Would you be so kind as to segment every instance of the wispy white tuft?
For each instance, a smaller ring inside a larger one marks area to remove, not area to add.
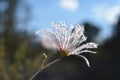
[[[87,38],[84,34],[84,26],[77,24],[78,25],[73,25],[69,27],[67,26],[65,22],[60,22],[58,23],[52,23],[52,31],[48,30],[40,31],[35,32],[38,33],[40,32],[43,37],[43,41],[42,39],[43,42],[42,42],[45,47],[50,48],[54,48],[58,50],[61,54],[62,55],[67,56],[74,55],[82,57],[84,59],[85,59],[86,62],[88,66],[90,66],[89,63],[89,62],[86,57],[82,56],[81,54],[86,52],[93,53],[97,53],[88,49],[97,48],[98,44],[97,44],[93,42],[91,42],[83,44],[83,41],[84,43],[87,39]]]
[[[78,9],[79,5],[79,4],[78,0],[60,0],[60,7],[67,10],[72,11],[74,11]]]

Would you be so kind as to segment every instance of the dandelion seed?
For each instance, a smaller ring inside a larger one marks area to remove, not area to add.
[[[46,36],[42,38],[45,39],[47,38],[47,41],[43,40],[44,41],[44,45],[48,48],[54,48],[58,50],[62,56],[66,56],[75,55],[83,58],[86,62],[88,66],[90,66],[89,63],[89,62],[85,56],[81,55],[82,53],[86,52],[93,53],[97,53],[88,49],[97,48],[98,44],[94,43],[95,42],[90,42],[85,44],[81,44],[87,40],[87,38],[84,34],[84,26],[77,24],[79,25],[73,25],[69,27],[67,26],[65,22],[60,22],[58,23],[52,23],[52,31],[48,30],[40,31],[35,32],[38,33],[40,32],[44,36]]]

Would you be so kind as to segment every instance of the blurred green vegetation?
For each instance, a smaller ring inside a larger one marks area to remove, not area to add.
[[[19,31],[16,27],[18,23],[16,20],[16,12],[18,8],[18,5],[22,6],[22,3],[21,5],[20,0],[0,0],[0,3],[3,4],[4,4],[4,6],[0,5],[0,38],[0,80],[27,80],[35,71],[39,69],[42,61],[41,53],[43,53],[39,51],[42,50],[38,44],[38,46],[36,45],[34,46],[35,43],[31,41],[34,39],[34,35],[31,35],[29,34],[25,31]],[[27,17],[23,18],[26,20]],[[9,6],[7,7],[5,9],[5,6]],[[25,8],[27,8],[26,6]],[[26,15],[28,15],[27,13]],[[6,16],[6,20],[5,18]],[[45,52],[44,50],[43,52]]]

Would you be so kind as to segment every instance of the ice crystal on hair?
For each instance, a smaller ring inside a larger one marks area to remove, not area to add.
[[[48,30],[38,31],[35,33],[41,33],[43,37],[42,40],[45,47],[50,48],[54,48],[58,50],[62,56],[66,56],[75,55],[83,58],[86,62],[88,66],[90,66],[89,63],[88,59],[84,56],[80,54],[87,52],[92,53],[97,53],[89,49],[96,48],[97,48],[98,44],[97,44],[93,42],[83,43],[84,42],[88,39],[87,38],[84,34],[84,26],[78,24],[74,25],[71,25],[69,28],[68,25],[64,22],[60,22],[58,23],[52,23],[52,30]]]

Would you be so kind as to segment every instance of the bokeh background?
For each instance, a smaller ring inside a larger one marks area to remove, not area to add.
[[[90,62],[91,67],[89,68],[86,64],[84,60],[75,56],[65,57],[59,62],[47,68],[37,75],[34,79],[35,80],[120,80],[120,16],[120,0],[91,0],[93,1],[87,0],[0,0],[0,80],[27,80],[39,69],[40,69],[42,61],[43,61],[42,54],[46,53],[48,57],[47,63],[57,58],[58,57],[57,52],[43,48],[40,42],[40,37],[39,35],[35,35],[35,31],[49,28],[51,27],[51,23],[52,21],[56,22],[65,21],[68,25],[73,24],[81,24],[85,26],[85,34],[88,38],[88,42],[93,41],[100,44],[97,50],[95,51],[99,52],[95,55],[86,53],[84,55],[87,57]]]

